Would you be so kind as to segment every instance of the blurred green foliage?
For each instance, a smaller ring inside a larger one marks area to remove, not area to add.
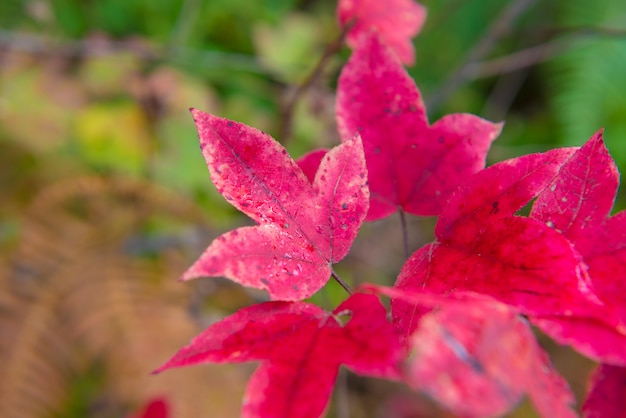
[[[19,238],[20,214],[37,192],[61,180],[92,174],[138,178],[175,190],[203,207],[209,223],[222,231],[249,221],[226,203],[213,187],[198,147],[195,129],[187,109],[195,107],[257,127],[282,140],[295,157],[315,147],[329,147],[338,142],[333,113],[333,92],[339,72],[350,52],[345,48],[329,60],[320,78],[299,100],[293,113],[293,139],[280,138],[286,93],[307,78],[328,44],[339,35],[334,16],[335,1],[325,0],[4,0],[0,2],[0,180],[3,204],[0,208],[0,248],[10,248]],[[431,122],[450,112],[469,112],[507,123],[490,154],[490,162],[563,145],[580,145],[598,129],[606,127],[606,141],[620,168],[626,169],[626,3],[622,0],[558,0],[551,2],[529,2],[517,18],[510,21],[479,60],[481,64],[536,46],[547,46],[545,54],[513,71],[472,72],[439,104],[429,109]],[[441,93],[455,72],[468,64],[468,56],[502,18],[506,8],[521,1],[475,0],[428,1],[427,25],[416,39],[417,64],[409,69],[427,101]],[[368,280],[391,280],[399,266],[374,259],[386,256],[366,248],[337,268],[352,283]],[[332,280],[326,293],[314,296],[316,302],[331,308],[341,300],[344,292]],[[74,387],[66,410],[82,411],[81,393],[93,390],[94,378]],[[367,277],[351,276],[350,264],[365,260],[381,268]]]

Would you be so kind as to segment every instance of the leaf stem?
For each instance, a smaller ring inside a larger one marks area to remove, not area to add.
[[[401,226],[403,238],[403,245],[404,249],[405,259],[408,259],[410,255],[409,251],[408,236],[408,231],[405,212],[400,208],[399,211]]]
[[[334,279],[346,290],[349,295],[353,295],[353,292],[348,284],[336,273],[332,267],[330,267],[331,269],[331,274]]]

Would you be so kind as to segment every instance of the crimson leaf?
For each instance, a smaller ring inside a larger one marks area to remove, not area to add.
[[[374,291],[414,305],[420,305],[428,310],[439,307],[422,317],[415,332],[410,336],[409,347],[412,350],[405,374],[410,385],[427,393],[457,414],[469,418],[500,416],[509,410],[527,393],[542,417],[576,417],[572,409],[574,398],[565,381],[552,367],[546,354],[540,347],[526,321],[518,315],[516,310],[489,297],[469,292],[459,292],[446,296],[402,291],[396,288],[373,287]]]
[[[337,95],[337,119],[341,135],[344,139],[351,138],[356,131],[362,135],[369,174],[371,198],[368,220],[382,219],[400,209],[416,215],[437,215],[451,192],[470,175],[484,167],[486,155],[491,143],[498,135],[502,126],[468,114],[450,114],[430,126],[420,93],[414,82],[389,50],[374,36],[367,36],[360,42],[340,76]]]
[[[183,276],[183,280],[204,276],[224,276],[244,285],[267,290],[273,299],[299,300],[309,297],[325,284],[331,273],[331,264],[341,260],[348,252],[368,209],[367,173],[361,141],[358,136],[329,151],[323,158],[312,185],[284,148],[268,135],[250,127],[196,110],[192,111],[199,133],[201,147],[213,181],[219,191],[233,205],[260,225],[235,229],[217,238]]]
[[[425,291],[443,294],[456,291],[471,291],[491,296],[500,301],[516,307],[523,313],[532,316],[579,316],[603,320],[606,312],[598,310],[602,306],[591,290],[580,257],[565,238],[555,230],[536,220],[517,216],[513,214],[549,185],[574,150],[570,149],[558,149],[546,153],[523,156],[494,165],[474,175],[451,196],[435,227],[436,241],[415,252],[403,267],[396,284],[399,289]],[[392,302],[394,321],[406,336],[415,328],[416,308],[401,301]]]
[[[588,267],[593,289],[606,306],[607,318],[617,315],[619,319],[609,323],[590,320],[586,318],[573,319],[551,318],[534,321],[536,325],[560,342],[572,344],[575,348],[587,355],[602,361],[626,365],[626,274],[623,269],[626,262],[626,211],[610,218],[610,213],[616,196],[619,183],[619,174],[613,160],[604,144],[602,131],[598,131],[573,155],[550,185],[538,197],[532,208],[531,216],[560,232],[573,243]]]
[[[440,310],[430,313],[423,318],[418,329],[411,337],[413,353],[409,371],[413,384],[430,394],[458,414],[469,417],[488,417],[500,415],[510,410],[526,391],[543,417],[576,417],[571,409],[574,399],[565,382],[550,365],[547,354],[540,349],[527,323],[504,305],[494,302],[473,302],[466,305],[444,305]]]
[[[402,354],[397,337],[392,326],[386,319],[386,310],[375,295],[355,294],[345,301],[334,312],[329,313],[314,305],[301,302],[268,302],[247,307],[209,327],[155,372],[159,372],[172,368],[211,362],[222,363],[261,360],[261,364],[248,383],[242,410],[243,417],[284,418],[293,417],[312,418],[321,416],[328,403],[340,364],[344,364],[357,373],[386,378],[398,378],[397,366]]]
[[[167,418],[170,416],[169,409],[169,405],[165,398],[158,397],[151,400],[143,407],[142,411],[132,416],[131,418]]]
[[[383,2],[378,0],[338,0],[337,15],[341,26],[351,25],[346,39],[348,44],[353,48],[357,46],[360,39],[370,31],[375,30],[403,63],[410,65],[414,64],[415,56],[414,49],[411,39],[422,29],[426,16],[426,8],[411,0],[388,0]]]
[[[316,149],[302,156],[295,161],[302,170],[307,178],[312,183],[314,182],[315,176],[324,156],[328,153],[328,149]]]
[[[621,418],[626,418],[626,410],[624,407],[624,399],[626,395],[626,369],[622,367],[606,365],[600,365],[594,373],[591,379],[591,386],[585,402],[583,406],[583,413],[586,418],[604,418],[608,417]]]

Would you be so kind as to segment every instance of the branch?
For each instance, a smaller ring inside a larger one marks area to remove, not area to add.
[[[353,21],[344,26],[338,37],[329,44],[312,71],[308,76],[303,83],[293,88],[288,94],[283,106],[280,118],[281,122],[279,130],[279,136],[280,140],[283,144],[289,141],[292,134],[293,113],[298,102],[307,91],[319,78],[329,59],[339,51],[348,32],[353,25]]]
[[[482,60],[496,45],[499,40],[509,31],[513,22],[536,0],[516,0],[509,4],[494,20],[489,29],[474,47],[470,51],[466,57],[463,64],[449,76],[442,86],[440,90],[434,93],[426,103],[426,107],[430,110],[434,110],[438,107],[460,86],[467,80],[471,71],[478,61]]]
[[[500,57],[486,61],[473,63],[467,70],[467,79],[476,79],[490,77],[526,68],[551,59],[570,50],[574,47],[574,41],[580,38],[593,37],[626,38],[626,30],[607,28],[580,27],[559,29],[553,32],[564,35],[568,38],[554,39],[542,44]]]
[[[164,45],[150,45],[137,39],[119,40],[113,40],[101,37],[78,40],[54,40],[35,34],[20,34],[0,29],[0,48],[24,52],[36,55],[51,56],[62,56],[68,58],[76,58],[112,55],[121,52],[130,53],[146,61],[163,61],[176,63],[182,65],[198,65],[208,68],[223,68],[267,75],[267,71],[260,65],[254,56],[218,51],[210,51],[185,47],[169,48]]]

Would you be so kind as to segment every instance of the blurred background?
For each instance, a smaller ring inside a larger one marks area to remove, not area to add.
[[[198,148],[196,132],[187,108],[194,107],[245,123],[271,133],[296,157],[313,148],[338,144],[333,111],[336,79],[350,52],[344,47],[329,55],[313,78],[313,68],[338,39],[334,0],[0,0],[0,360],[0,416],[9,418],[50,417],[125,417],[142,410],[153,398],[165,399],[172,417],[236,417],[251,365],[195,367],[148,375],[209,323],[266,297],[217,278],[180,283],[175,280],[218,234],[250,222],[216,193]],[[608,147],[622,170],[626,165],[626,3],[622,0],[556,0],[549,2],[526,0],[427,0],[428,18],[422,33],[415,39],[417,61],[409,70],[424,95],[431,121],[451,112],[470,112],[507,125],[489,154],[490,162],[564,145],[580,145],[603,126]],[[328,417],[451,417],[402,388],[342,372]],[[404,260],[399,220],[393,218],[364,226],[351,254],[336,268],[348,282],[392,283]],[[540,337],[580,398],[592,363]],[[409,234],[413,250],[432,239],[433,219],[411,218]],[[331,309],[346,295],[331,282],[313,301]],[[535,416],[526,402],[511,417]]]

